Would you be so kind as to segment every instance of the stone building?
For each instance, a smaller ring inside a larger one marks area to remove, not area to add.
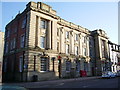
[[[111,42],[110,40],[108,43],[109,47],[109,51],[110,61],[111,62],[110,65],[110,69],[113,73],[114,72],[120,71],[120,46],[116,44]]]
[[[109,55],[108,51],[109,53],[108,42],[108,38],[106,33],[104,33],[106,32],[100,29],[98,30],[96,30],[92,31],[92,34],[94,38],[94,44],[95,48],[94,46],[95,50],[95,69],[96,75],[101,75],[102,72],[107,70],[106,67],[108,66],[107,63],[108,61],[109,63],[109,58],[108,53]]]
[[[26,5],[26,9],[21,13],[16,16],[11,22],[6,25],[5,38],[5,44],[3,74],[3,81],[32,81],[36,79],[40,81],[41,80],[45,80],[63,78],[76,77],[80,77],[81,75],[80,70],[86,71],[87,76],[90,76],[95,75],[94,69],[99,68],[95,71],[99,74],[101,74],[101,61],[103,60],[107,60],[107,52],[108,48],[107,45],[108,39],[104,31],[103,30],[99,30],[91,31],[87,29],[73,23],[67,21],[57,16],[56,11],[51,8],[50,6],[40,2],[34,3],[36,2],[30,2]],[[90,52],[91,54],[93,56],[90,56]],[[100,53],[104,53],[104,57],[103,54]],[[95,55],[96,52],[96,57]],[[94,65],[97,64],[96,66]]]
[[[2,65],[3,57],[4,45],[4,32],[1,32],[0,30],[0,83],[2,79]]]

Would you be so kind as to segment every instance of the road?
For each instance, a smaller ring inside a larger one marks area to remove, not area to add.
[[[119,86],[118,82],[118,78],[113,78],[111,79],[97,79],[87,80],[81,81],[77,80],[79,81],[64,82],[51,84],[49,84],[51,85],[47,84],[41,86],[37,86],[37,88],[118,88],[118,84]],[[34,88],[28,88],[31,90]],[[119,79],[120,81],[120,78]]]
[[[116,88],[117,90],[118,86],[120,90],[120,77],[118,78],[119,77],[108,79],[103,79],[99,77],[100,78],[88,77],[84,77],[86,78],[71,79],[67,80],[69,79],[65,80],[67,79],[62,80],[58,81],[60,80],[50,81],[40,82],[36,82],[20,83],[13,83],[15,84],[11,83],[7,84],[3,84],[0,88],[3,88],[3,90],[8,90],[9,87],[10,89],[11,90],[26,90],[26,89],[29,90],[35,90],[33,89],[38,90],[40,90],[40,88],[52,88],[50,89],[54,88],[52,89],[57,88],[114,88],[112,89]],[[24,88],[24,89],[20,89],[23,88]]]

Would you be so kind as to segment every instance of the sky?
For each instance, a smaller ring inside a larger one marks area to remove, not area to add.
[[[55,10],[57,11],[57,15],[66,20],[70,22],[72,22],[83,27],[88,29],[92,31],[93,30],[100,29],[104,30],[109,38],[109,40],[113,42],[114,43],[118,44],[118,3],[116,2],[43,2],[49,5]],[[5,29],[5,25],[11,21],[16,15],[19,11],[21,12],[25,9],[26,5],[29,2],[2,2],[2,26],[0,26],[0,28],[4,33]]]

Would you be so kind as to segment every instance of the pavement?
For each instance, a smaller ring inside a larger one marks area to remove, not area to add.
[[[100,76],[96,76],[92,77],[82,77],[76,78],[66,79],[52,80],[46,81],[32,82],[27,82],[13,83],[1,83],[1,85],[15,86],[19,86],[27,88],[34,88],[38,86],[48,85],[52,85],[60,83],[68,82],[77,81],[81,81],[85,80],[96,79],[100,78]]]

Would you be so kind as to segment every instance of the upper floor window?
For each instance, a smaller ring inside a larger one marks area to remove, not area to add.
[[[47,29],[47,20],[43,20],[42,18],[41,23],[41,28],[43,29]]]
[[[75,40],[78,41],[78,34],[75,34]]]
[[[87,54],[87,49],[85,48],[83,48],[83,53],[85,57]]]
[[[9,43],[7,41],[5,44],[5,53],[9,52],[8,51]]]
[[[10,46],[10,48],[11,50],[15,48],[16,41],[15,37],[12,41],[11,39]]]
[[[41,71],[48,71],[48,65],[49,67],[48,63],[49,65],[48,61],[48,57],[41,57]]]
[[[22,22],[22,24],[21,28],[24,29],[26,25],[26,18],[24,18]]]
[[[57,28],[57,36],[59,36],[59,28]]]
[[[69,54],[69,45],[67,43],[66,48],[66,54]]]
[[[57,42],[57,51],[59,51],[59,42]]]
[[[40,39],[40,46],[41,48],[45,48],[45,37],[41,36]]]
[[[101,40],[101,47],[102,57],[105,57],[105,41],[103,40]]]
[[[87,38],[85,37],[83,37],[83,42],[86,43]]]
[[[76,46],[75,49],[75,55],[78,55],[78,46]]]
[[[24,47],[25,37],[23,34],[20,38],[20,47],[23,48]]]
[[[18,32],[17,31],[17,27],[14,28],[14,33]]]
[[[69,33],[70,32],[66,31],[66,38],[69,38]]]
[[[6,30],[5,35],[7,37],[11,36],[10,35],[10,30]]]

